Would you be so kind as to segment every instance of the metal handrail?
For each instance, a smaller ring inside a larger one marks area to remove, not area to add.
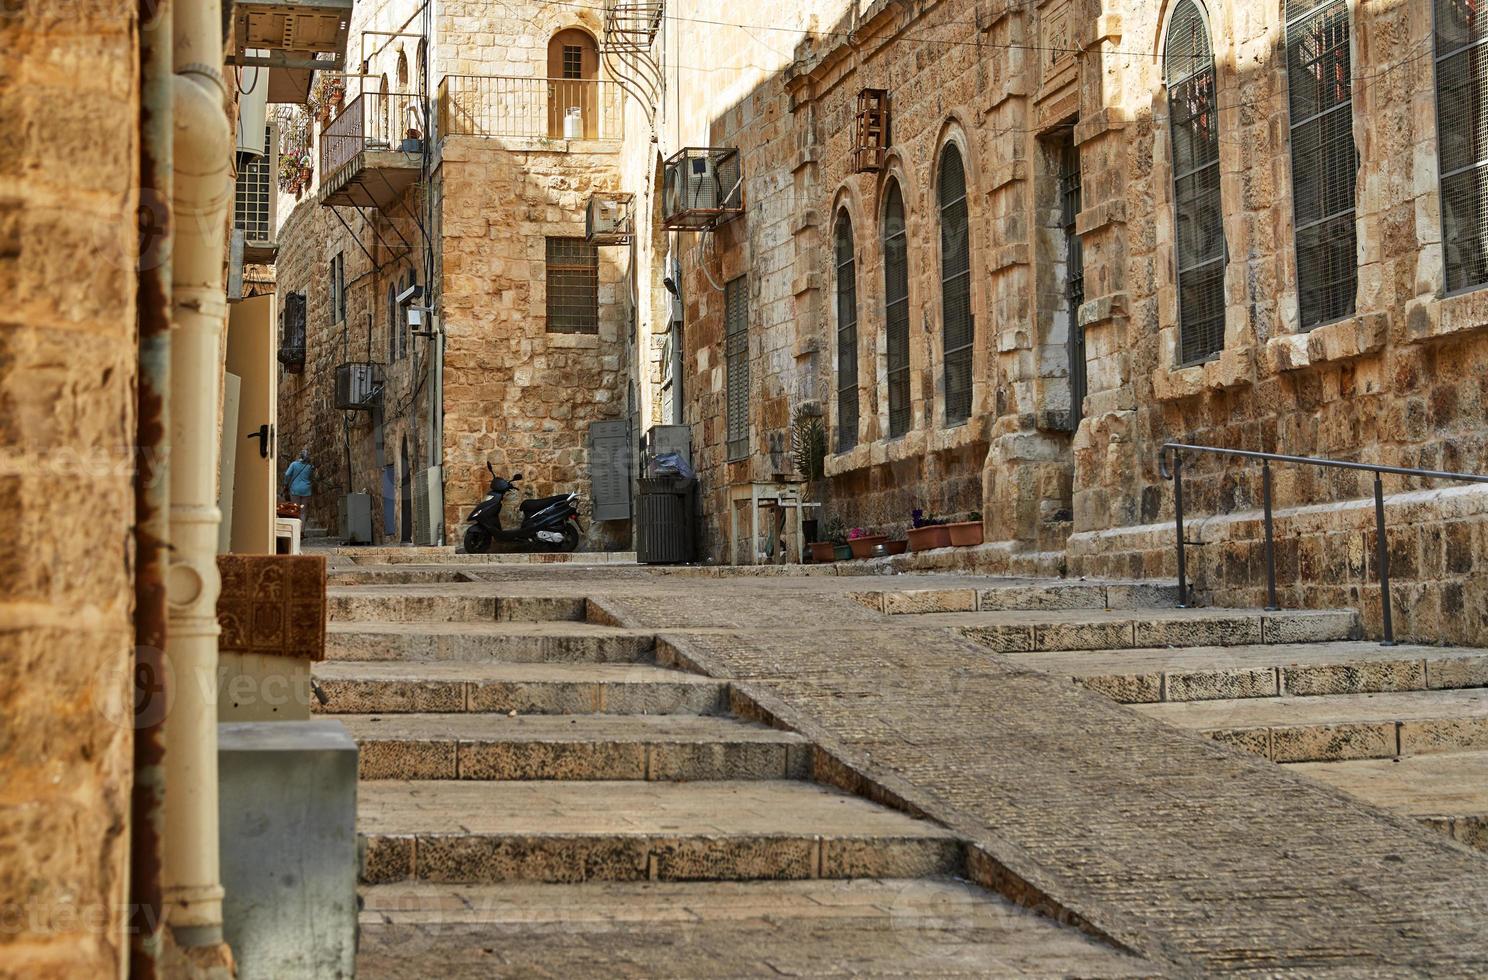
[[[622,89],[609,79],[577,79],[513,76],[445,75],[438,88],[439,136],[509,137],[566,140],[566,115],[576,112],[579,135],[573,138],[613,144],[623,137]]]
[[[1374,476],[1374,494],[1376,525],[1376,554],[1381,591],[1383,634],[1383,645],[1391,646],[1395,644],[1390,599],[1388,549],[1385,528],[1382,475],[1387,474],[1439,480],[1488,484],[1488,475],[1429,470],[1218,447],[1169,442],[1164,444],[1159,451],[1159,471],[1162,477],[1173,480],[1178,574],[1178,607],[1185,608],[1188,604],[1185,544],[1183,526],[1182,454],[1186,452],[1205,453],[1258,460],[1262,463],[1263,507],[1268,603],[1266,610],[1277,611],[1272,502],[1272,482],[1270,464],[1273,462],[1372,472]],[[1167,464],[1169,452],[1173,455],[1171,470]]]

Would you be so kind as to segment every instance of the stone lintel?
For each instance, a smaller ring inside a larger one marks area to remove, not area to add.
[[[987,274],[995,274],[1014,267],[1030,265],[1030,246],[1026,243],[1018,243],[1003,246],[992,250],[989,255],[987,266]]]
[[[1125,199],[1116,198],[1103,202],[1094,204],[1081,210],[1076,216],[1076,233],[1082,237],[1112,225],[1125,225],[1127,218]]]
[[[990,169],[986,181],[987,193],[989,195],[1012,183],[1027,179],[1027,161],[1022,159],[1016,159]]]
[[[1077,312],[1078,322],[1082,330],[1110,322],[1120,322],[1125,320],[1128,312],[1127,296],[1126,292],[1117,292],[1106,296],[1093,298],[1082,304]]]
[[[1106,106],[1082,118],[1075,127],[1074,136],[1075,143],[1080,146],[1090,141],[1112,132],[1123,130],[1130,123],[1130,117],[1123,108],[1116,106]]]
[[[1248,346],[1238,348],[1226,348],[1216,359],[1200,364],[1174,369],[1159,367],[1151,373],[1154,395],[1158,401],[1176,401],[1209,392],[1235,389],[1252,385],[1255,379],[1254,347]]]

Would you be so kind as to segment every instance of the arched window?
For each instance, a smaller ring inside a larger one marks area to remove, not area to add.
[[[945,421],[948,426],[958,424],[970,418],[972,395],[972,359],[974,327],[971,299],[970,248],[965,173],[960,151],[954,143],[945,147],[939,174],[939,203],[940,211]]]
[[[550,138],[565,138],[565,119],[576,110],[580,116],[579,129],[583,139],[595,139],[598,135],[600,98],[598,91],[599,63],[598,48],[593,36],[581,29],[569,28],[557,32],[548,43],[548,125]]]
[[[885,316],[889,421],[890,438],[901,436],[908,432],[911,420],[910,391],[909,320],[908,274],[906,225],[902,196],[897,180],[891,179],[886,193],[882,227],[885,283]]]
[[[408,87],[409,83],[408,61],[406,55],[400,48],[396,61],[395,76],[399,93],[405,93],[409,91]]]
[[[835,232],[837,322],[837,452],[845,452],[856,446],[859,420],[857,313],[856,300],[856,275],[852,223],[846,209],[840,209]]]
[[[1288,0],[1286,29],[1295,239],[1300,326],[1303,330],[1350,316],[1354,312],[1357,277],[1355,217],[1355,192],[1358,158],[1352,132],[1350,25],[1347,0]]]
[[[378,101],[376,112],[376,139],[385,146],[390,145],[395,112],[390,93],[388,76],[384,73],[380,78]]]
[[[1434,0],[1438,150],[1440,174],[1441,215],[1447,292],[1452,292],[1488,285],[1488,110],[1488,46],[1488,7],[1471,0]]]
[[[1164,71],[1169,107],[1176,227],[1175,256],[1177,265],[1181,363],[1190,364],[1210,359],[1224,347],[1225,317],[1224,284],[1226,257],[1220,184],[1218,104],[1213,53],[1204,14],[1194,0],[1179,0],[1173,11],[1165,38]]]

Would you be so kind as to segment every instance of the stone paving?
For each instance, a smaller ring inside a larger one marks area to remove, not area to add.
[[[1145,676],[1169,654],[1157,688],[1163,694],[1175,674],[1259,672],[1281,685],[1283,663],[1307,663],[1343,687],[1383,683],[1374,674],[1333,670],[1343,664],[1381,662],[1354,642],[1354,613],[1287,614],[1143,608],[1164,592],[1124,592],[1120,583],[1037,583],[948,575],[860,577],[709,570],[707,575],[667,574],[620,566],[525,568],[463,564],[461,582],[409,564],[410,582],[348,587],[332,578],[339,630],[359,650],[454,673],[404,676],[409,684],[443,684],[449,711],[465,711],[487,665],[512,659],[515,630],[552,666],[606,659],[605,643],[654,643],[656,662],[724,680],[733,711],[792,730],[811,743],[814,778],[947,827],[961,843],[960,874],[1137,954],[1147,974],[1474,976],[1488,973],[1488,860],[1411,819],[1417,815],[1451,833],[1454,815],[1393,805],[1383,790],[1376,801],[1409,815],[1397,815],[1256,756],[1163,724],[1070,680],[1081,673],[1033,658],[1133,657],[1131,675]],[[882,918],[844,927],[856,941],[838,944],[808,920],[748,925],[742,933],[711,920],[679,942],[652,923],[574,935],[571,954],[542,950],[543,923],[514,923],[494,912],[461,934],[441,919],[456,975],[752,976],[757,975],[1019,975],[968,930],[928,940],[919,923],[905,935],[886,935]],[[511,879],[498,861],[439,851],[421,872],[413,854],[419,827],[378,831],[408,841],[379,856],[408,862],[393,878],[479,867],[474,880]],[[394,976],[400,945],[430,934],[415,920],[369,914],[372,976]],[[482,813],[513,788],[601,785],[459,781],[437,784],[475,795],[452,812]],[[1080,950],[1108,956],[1095,970],[1040,966],[1035,943],[1027,965],[1037,975],[1119,975],[1135,963],[1095,944]],[[767,868],[695,857],[708,876],[789,877],[777,847]],[[656,787],[692,790],[708,784],[648,784],[632,775],[623,785],[657,818]],[[601,856],[604,867],[635,869],[661,838],[648,832],[635,850]],[[521,620],[527,613],[582,615],[589,624],[501,622],[502,602]],[[984,641],[1012,630],[1049,652],[1002,652]],[[1138,640],[1144,634],[1203,653],[1192,663]],[[750,930],[805,941],[768,950],[749,946]],[[1428,677],[1438,650],[1397,648]],[[732,792],[803,786],[757,780],[722,784]],[[1462,661],[1465,680],[1480,667],[1478,651],[1443,651]],[[410,689],[393,688],[389,710],[411,711]],[[1124,630],[1114,652],[1096,642],[1113,624]],[[928,956],[920,973],[902,967],[906,949]],[[355,691],[362,664],[334,663]],[[394,793],[397,780],[364,782],[364,791]],[[380,652],[359,636],[403,637]],[[967,950],[970,960],[935,959],[936,950]],[[564,851],[542,845],[536,862],[558,861]],[[726,882],[696,883],[700,903]],[[1450,767],[1415,784],[1450,784]],[[948,866],[922,862],[909,873],[926,876]],[[540,831],[507,821],[500,833]],[[388,624],[389,613],[427,622]],[[1089,942],[1063,928],[1060,941]],[[1267,697],[1263,682],[1244,699]],[[782,887],[778,881],[729,887]]]

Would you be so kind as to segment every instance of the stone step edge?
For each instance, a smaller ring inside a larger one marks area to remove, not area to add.
[[[626,781],[673,782],[808,779],[813,766],[812,744],[790,733],[782,732],[778,738],[731,739],[727,736],[686,739],[659,734],[651,738],[601,739],[527,739],[357,737],[359,780],[571,781]]]
[[[315,676],[329,703],[312,705],[314,713],[330,716],[353,714],[461,714],[484,713],[633,715],[648,714],[721,715],[727,712],[727,682],[709,679],[665,680],[660,678],[643,680],[562,678],[490,680],[399,679]],[[387,663],[391,661],[332,660],[334,664]],[[458,661],[423,661],[427,663],[462,663]]]
[[[332,586],[327,594],[328,621],[337,624],[361,623],[369,620],[337,615],[339,608],[359,603],[375,607],[415,608],[425,606],[437,613],[442,608],[463,610],[467,614],[457,620],[426,617],[376,621],[403,623],[449,622],[558,623],[568,622],[589,623],[589,599],[584,596],[507,596],[452,593],[362,592],[360,585]]]
[[[1009,653],[1161,648],[1182,649],[1187,647],[1236,646],[1359,640],[1360,622],[1357,612],[1342,610],[1254,613],[1186,620],[1179,618],[1153,620],[1137,618],[1098,622],[962,625],[955,626],[964,636],[994,652]]]
[[[1132,583],[1088,583],[1067,582],[1042,585],[1009,585],[980,587],[933,588],[849,593],[848,597],[871,610],[888,615],[912,615],[943,612],[1097,610],[1121,609],[1126,610],[1174,608],[1177,600],[1177,585]]]
[[[1475,657],[1408,658],[1373,661],[1341,661],[1329,664],[1280,664],[1270,667],[1212,667],[1139,672],[1067,675],[1072,681],[1123,704],[1181,703],[1199,701],[1470,689],[1488,686],[1488,650],[1477,661],[1477,670],[1458,665]]]
[[[1395,758],[1419,755],[1488,750],[1488,716],[1465,718],[1445,714],[1439,717],[1404,720],[1366,718],[1341,722],[1323,722],[1188,729],[1226,745],[1261,756],[1277,763],[1340,761]]]
[[[647,830],[632,833],[560,834],[427,834],[359,833],[360,882],[370,885],[412,880],[454,884],[536,881],[567,884],[588,881],[728,881],[881,878],[921,878],[963,874],[967,863],[962,842],[951,835],[819,835],[788,833],[673,833]]]

